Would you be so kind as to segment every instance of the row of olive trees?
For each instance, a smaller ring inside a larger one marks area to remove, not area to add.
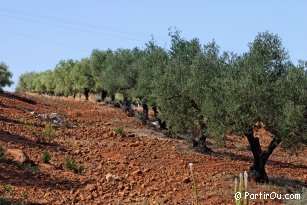
[[[149,104],[159,119],[160,124],[175,132],[187,134],[191,134],[195,145],[199,145],[205,152],[210,150],[206,145],[206,134],[216,139],[223,139],[225,132],[230,130],[237,135],[244,135],[249,143],[254,159],[251,169],[257,181],[262,182],[268,182],[268,177],[265,171],[265,164],[276,147],[281,143],[285,147],[293,147],[297,149],[307,141],[307,81],[306,62],[300,62],[298,66],[293,64],[283,46],[280,38],[276,35],[266,32],[258,34],[253,42],[249,44],[249,51],[241,55],[228,52],[221,53],[218,46],[214,41],[202,46],[198,39],[187,40],[182,38],[178,31],[170,32],[171,42],[171,47],[167,50],[156,45],[154,41],[150,41],[143,50],[137,49],[121,49],[114,51],[93,50],[90,58],[77,61],[69,60],[60,62],[53,71],[47,71],[40,73],[27,73],[21,76],[18,87],[18,91],[45,93],[56,95],[73,95],[78,92],[83,92],[87,97],[90,92],[100,93],[103,100],[107,96],[112,96],[116,93],[122,93],[126,102],[138,98],[143,104],[145,119]],[[255,132],[261,126],[272,133],[272,140],[267,148],[263,149]],[[206,133],[202,132],[206,128]]]
[[[0,92],[3,92],[2,88],[6,86],[11,86],[13,82],[10,80],[12,76],[12,74],[9,70],[9,68],[4,62],[0,62]]]

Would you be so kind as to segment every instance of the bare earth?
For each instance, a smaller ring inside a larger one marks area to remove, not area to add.
[[[20,165],[9,158],[5,161],[0,163],[0,189],[3,190],[5,186],[11,185],[16,193],[6,195],[7,201],[23,202],[27,204],[167,204],[195,204],[195,194],[188,164],[193,163],[198,188],[199,204],[234,204],[234,179],[240,172],[247,171],[252,161],[251,154],[247,147],[247,143],[245,137],[230,137],[225,146],[217,146],[214,141],[209,140],[210,147],[214,150],[214,154],[206,155],[195,152],[186,141],[167,138],[161,132],[157,132],[145,126],[136,118],[126,116],[122,109],[96,103],[76,101],[68,98],[55,98],[33,95],[0,94],[0,145],[8,149],[23,149],[35,163],[37,167]],[[255,193],[264,192],[269,193],[274,191],[280,194],[287,193],[296,193],[299,188],[306,186],[307,178],[307,166],[306,149],[296,155],[276,149],[267,165],[267,172],[273,183],[269,185],[260,185],[249,181],[249,193]],[[52,143],[41,143],[35,133],[44,133],[45,126],[52,123],[42,118],[39,114],[49,114],[57,113],[65,122],[55,125],[56,136]],[[68,158],[74,158],[78,165],[83,164],[86,168],[81,174],[77,174],[65,168],[64,161]],[[285,204],[283,200],[258,200],[250,200],[250,204]],[[52,154],[50,164],[44,164],[41,159],[42,152],[46,149]],[[114,131],[118,126],[123,126],[127,136],[116,135]],[[267,143],[269,139],[268,133],[263,131],[258,134],[262,142]]]

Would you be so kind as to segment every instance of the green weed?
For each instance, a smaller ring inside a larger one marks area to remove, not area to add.
[[[85,165],[80,165],[78,166],[75,161],[74,159],[66,159],[64,163],[64,166],[68,169],[78,174],[82,173],[83,172],[85,167],[83,166]]]
[[[51,156],[49,152],[47,151],[49,150],[44,150],[42,154],[42,157],[41,158],[44,163],[49,163],[51,158]]]

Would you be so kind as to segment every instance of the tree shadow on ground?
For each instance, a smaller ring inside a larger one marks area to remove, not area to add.
[[[252,163],[253,161],[253,157],[249,156],[246,156],[230,152],[222,151],[217,151],[213,153],[217,156],[220,156],[229,158],[237,160],[246,161]],[[266,165],[269,165],[278,166],[281,168],[293,168],[306,169],[307,171],[307,166],[302,164],[295,164],[291,163],[283,162],[278,161],[269,159]]]
[[[12,99],[27,103],[34,105],[38,104],[36,102],[36,101],[33,100],[26,97],[20,96],[13,93],[10,93],[6,92],[4,93],[0,93],[0,97],[3,97]]]
[[[4,117],[5,116],[0,116],[0,121],[7,123],[11,123],[20,125],[21,124],[25,124],[17,120]]]
[[[31,187],[36,188],[38,187],[43,189],[66,190],[70,190],[76,187],[82,187],[79,181],[69,180],[62,177],[58,175],[52,175],[46,172],[42,172],[36,167],[26,167],[28,166],[18,164],[12,161],[6,161],[0,165],[0,184],[9,184],[13,186],[24,187]]]
[[[281,187],[291,188],[295,190],[301,189],[303,187],[307,188],[307,183],[303,181],[294,179],[290,179],[282,176],[271,176],[270,179],[270,184]]]
[[[0,130],[0,141],[5,143],[8,144],[15,145],[19,147],[38,148],[43,150],[48,148],[54,150],[52,151],[60,152],[59,147],[63,149],[61,150],[67,150],[63,146],[53,142],[36,142],[25,137],[20,135],[14,134],[7,132],[1,132]]]
[[[21,202],[23,203],[16,201],[4,198],[1,198],[0,200],[0,204],[3,205],[44,205],[46,204],[39,203],[35,203],[28,200],[27,201],[29,202]]]

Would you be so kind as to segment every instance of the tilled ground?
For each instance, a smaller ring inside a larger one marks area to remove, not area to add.
[[[162,204],[195,204],[195,194],[188,164],[193,163],[198,190],[199,204],[234,204],[234,178],[241,172],[248,170],[252,160],[244,137],[229,137],[225,146],[218,146],[212,141],[208,141],[215,153],[208,155],[200,154],[192,150],[186,141],[167,138],[161,133],[142,125],[137,118],[127,117],[121,109],[94,103],[77,101],[67,98],[55,98],[33,95],[0,94],[0,145],[8,149],[23,149],[38,166],[27,166],[16,163],[9,158],[0,164],[0,187],[2,191],[0,196],[8,201],[23,202],[27,204]],[[254,193],[264,192],[269,193],[273,191],[279,194],[297,192],[301,187],[306,186],[307,176],[307,168],[306,149],[296,155],[291,155],[278,149],[274,153],[267,165],[267,171],[274,184],[260,185],[250,181],[249,192]],[[65,159],[74,159],[78,165],[84,165],[85,169],[81,174],[75,173],[67,169],[64,165]],[[256,199],[250,200],[251,204],[284,204],[284,200]],[[56,113],[64,120],[60,124],[56,124],[43,118],[41,114],[49,114]],[[45,130],[51,125],[55,126],[55,139],[51,142],[45,142],[41,138],[53,134]],[[41,157],[44,150],[48,150],[51,155],[51,160],[49,164],[43,163]],[[268,134],[263,131],[259,133],[261,141],[266,144],[268,140]],[[115,134],[115,130],[122,126],[126,135]]]

